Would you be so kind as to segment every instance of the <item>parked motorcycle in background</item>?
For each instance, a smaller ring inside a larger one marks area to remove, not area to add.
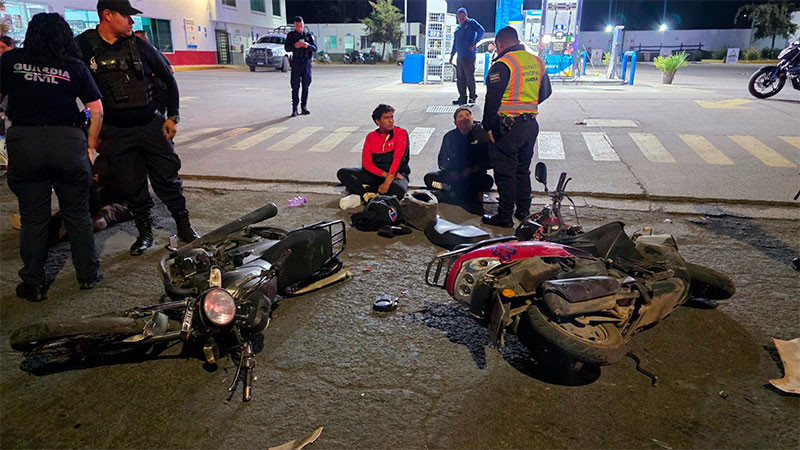
[[[364,59],[361,53],[356,50],[352,50],[352,51],[343,55],[343,62],[346,64],[364,64]]]
[[[339,257],[346,243],[344,223],[339,221],[317,223],[288,232],[279,228],[253,225],[277,215],[276,205],[269,204],[207,234],[164,257],[159,266],[166,293],[159,304],[133,307],[124,311],[84,318],[31,324],[13,331],[8,339],[12,349],[25,352],[25,359],[41,366],[80,364],[124,356],[148,357],[157,355],[173,344],[183,343],[182,353],[191,354],[192,350],[202,354],[207,363],[215,364],[225,355],[238,362],[237,372],[229,389],[232,393],[240,380],[243,384],[243,401],[250,401],[255,364],[254,342],[269,324],[272,310],[281,296],[299,295],[322,288],[347,278]]]
[[[727,299],[735,293],[735,283],[723,273],[684,260],[679,253],[675,239],[669,235],[653,235],[648,227],[628,237],[621,222],[612,222],[585,233],[579,226],[566,225],[561,214],[561,205],[569,179],[562,173],[555,191],[549,192],[553,203],[524,221],[513,236],[495,238],[436,256],[428,265],[424,279],[428,285],[446,289],[452,298],[468,307],[471,315],[489,330],[490,345],[502,345],[504,332],[516,334],[522,343],[536,353],[545,348],[577,361],[596,365],[615,364],[626,352],[626,344],[638,333],[657,324],[692,296],[715,300]],[[538,163],[535,171],[537,180],[543,183],[547,192],[545,164]]]
[[[795,90],[800,90],[800,40],[796,40],[778,54],[779,62],[777,66],[766,66],[762,67],[751,76],[748,86],[749,92],[755,97],[762,99],[772,97],[782,90],[788,77]]]

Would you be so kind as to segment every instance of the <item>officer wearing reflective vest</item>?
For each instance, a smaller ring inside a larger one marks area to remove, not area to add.
[[[107,158],[113,175],[123,187],[127,205],[134,216],[138,236],[130,249],[130,255],[140,255],[154,244],[154,239],[150,211],[153,206],[147,183],[148,176],[155,192],[168,208],[177,224],[177,236],[186,243],[199,237],[190,224],[181,180],[178,175],[181,163],[173,144],[179,120],[179,96],[177,83],[168,66],[155,48],[142,39],[132,35],[133,16],[142,12],[131,6],[129,0],[101,0],[96,4],[100,22],[96,29],[86,31],[76,38],[84,62],[89,68],[102,94],[104,120],[97,150]],[[159,112],[154,97],[154,76],[167,85],[166,102],[167,118]]]
[[[539,129],[536,119],[539,104],[551,95],[552,90],[542,59],[526,51],[524,46],[520,43],[515,28],[505,27],[496,34],[495,43],[498,54],[487,75],[487,92],[485,101],[483,121],[484,128],[489,131],[491,145],[489,152],[499,196],[498,214],[483,216],[482,222],[490,225],[509,228],[513,227],[513,216],[521,220],[529,215],[531,196],[530,166],[533,155],[533,150]]]

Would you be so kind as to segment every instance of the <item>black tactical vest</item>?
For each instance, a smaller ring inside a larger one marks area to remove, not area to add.
[[[127,38],[119,45],[109,48],[103,45],[99,34],[95,31],[85,33],[92,48],[93,56],[90,62],[89,67],[102,94],[104,107],[113,110],[121,110],[145,107],[152,103],[152,80],[145,76],[143,63],[134,37]]]

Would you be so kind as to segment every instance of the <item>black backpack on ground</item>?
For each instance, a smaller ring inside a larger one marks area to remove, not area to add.
[[[404,221],[401,212],[400,202],[395,196],[379,195],[368,202],[363,211],[352,215],[351,220],[351,225],[361,231],[377,231],[383,226],[390,225],[401,225]]]

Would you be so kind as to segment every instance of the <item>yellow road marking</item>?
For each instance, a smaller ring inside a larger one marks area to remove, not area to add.
[[[796,136],[780,136],[780,139],[799,149],[800,149],[800,137]]]
[[[672,155],[665,149],[656,136],[650,133],[628,133],[629,135],[640,149],[646,158],[652,162],[665,163],[676,163],[676,161]]]
[[[702,136],[686,134],[679,134],[678,136],[700,157],[707,163],[717,165],[734,165],[734,162],[712,143]]]
[[[796,164],[790,161],[754,137],[750,136],[730,136],[728,137],[744,148],[768,166],[775,167],[797,167]]]
[[[750,109],[750,108],[742,106],[747,104],[752,103],[752,100],[742,99],[732,99],[716,102],[707,101],[699,100],[694,100],[697,104],[704,108],[711,109]]]

